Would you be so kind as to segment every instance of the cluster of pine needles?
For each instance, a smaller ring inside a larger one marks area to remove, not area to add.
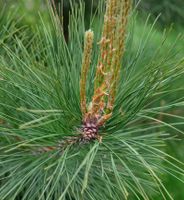
[[[168,32],[164,31],[159,43],[160,45],[153,48],[151,44],[155,33],[154,28],[156,21],[150,26],[148,18],[142,31],[142,37],[135,41],[136,35],[134,27],[136,23],[136,11],[130,0],[115,0],[99,1],[95,12],[91,12],[90,20],[86,26],[85,17],[85,7],[82,0],[77,4],[70,2],[71,6],[68,40],[64,34],[62,17],[58,16],[54,6],[48,3],[48,20],[40,16],[36,32],[21,24],[21,20],[15,20],[16,13],[5,11],[0,16],[0,200],[112,200],[155,199],[158,194],[164,200],[175,199],[165,186],[164,179],[166,174],[175,178],[183,183],[184,164],[166,152],[167,142],[182,138],[184,117],[173,111],[183,109],[184,105],[183,95],[178,99],[176,94],[184,92],[184,87],[175,87],[175,82],[183,77],[184,69],[184,60],[179,52],[175,52],[175,45],[181,40],[180,35],[172,45],[167,43]]]

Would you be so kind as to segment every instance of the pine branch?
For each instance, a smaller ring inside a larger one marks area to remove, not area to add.
[[[177,199],[171,189],[166,187],[165,176],[172,178],[183,184],[184,163],[177,159],[173,148],[169,151],[169,143],[175,142],[182,150],[183,127],[184,123],[183,114],[183,86],[182,82],[184,73],[183,66],[183,52],[178,50],[178,46],[181,42],[181,37],[176,38],[176,42],[170,41],[166,31],[162,35],[154,27],[155,22],[151,26],[149,19],[144,23],[131,12],[129,1],[117,0],[108,0],[106,8],[100,0],[96,11],[89,22],[91,31],[85,32],[84,6],[82,2],[75,4],[71,1],[71,11],[68,42],[66,42],[59,18],[54,13],[50,5],[48,18],[40,16],[36,32],[22,25],[23,21],[15,22],[15,18],[20,13],[8,13],[10,18],[6,18],[6,13],[0,16],[0,142],[0,200],[37,200],[64,199],[68,200],[135,199],[154,199],[158,196],[163,199]],[[102,71],[98,70],[103,63]]]

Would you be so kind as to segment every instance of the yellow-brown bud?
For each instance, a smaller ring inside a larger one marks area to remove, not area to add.
[[[84,116],[87,111],[86,102],[86,88],[87,74],[89,70],[90,66],[92,50],[93,42],[94,38],[94,34],[93,31],[89,30],[85,33],[84,49],[82,65],[81,77],[80,82],[80,87],[81,109],[83,116]]]

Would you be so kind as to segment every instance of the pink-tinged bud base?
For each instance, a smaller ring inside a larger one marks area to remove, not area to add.
[[[82,140],[87,142],[93,140],[97,139],[99,137],[98,133],[98,129],[99,129],[97,122],[98,124],[98,119],[94,117],[92,118],[88,117],[83,123],[82,128]]]

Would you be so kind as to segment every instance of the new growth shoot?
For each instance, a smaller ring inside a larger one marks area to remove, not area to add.
[[[120,71],[121,61],[124,54],[125,49],[126,29],[130,7],[131,3],[130,0],[108,0],[107,3],[102,34],[100,42],[99,41],[100,50],[94,83],[94,92],[90,103],[87,106],[86,97],[86,89],[87,75],[90,67],[90,63],[92,51],[92,45],[93,41],[94,33],[90,30],[85,33],[85,40],[83,58],[81,76],[80,86],[81,108],[82,113],[83,117],[83,125],[82,134],[83,140],[88,141],[92,139],[102,139],[98,134],[99,127],[103,126],[106,122],[112,115],[115,99],[118,82]]]

